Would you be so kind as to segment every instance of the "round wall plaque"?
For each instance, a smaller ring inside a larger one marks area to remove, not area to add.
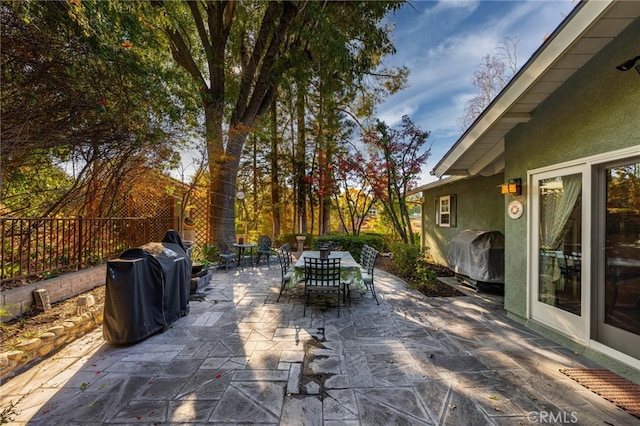
[[[518,200],[514,200],[509,203],[508,208],[508,214],[511,219],[517,219],[521,217],[523,213],[524,209],[522,202]]]
[[[245,193],[242,191],[238,191],[236,195],[237,199],[242,200],[246,199],[245,198]]]

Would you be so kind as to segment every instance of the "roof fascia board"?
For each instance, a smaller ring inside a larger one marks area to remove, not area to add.
[[[534,54],[509,83],[483,112],[433,169],[432,174],[438,177],[443,177],[453,167],[454,163],[504,115],[522,95],[526,93],[542,74],[552,67],[562,56],[598,18],[612,5],[615,0],[584,1],[577,5],[552,38],[546,41]]]
[[[424,191],[442,186],[467,178],[467,176],[451,176],[414,188],[406,193],[407,196],[416,194]]]

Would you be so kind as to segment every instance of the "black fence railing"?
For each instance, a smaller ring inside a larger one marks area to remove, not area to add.
[[[7,284],[22,281],[36,280],[91,266],[118,255],[125,249],[142,245],[152,241],[160,241],[168,229],[177,229],[178,218],[0,218],[0,283]]]

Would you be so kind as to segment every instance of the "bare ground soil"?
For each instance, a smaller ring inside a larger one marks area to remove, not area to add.
[[[34,310],[9,323],[4,324],[0,324],[0,352],[9,350],[19,341],[37,337],[53,326],[60,325],[64,322],[77,316],[77,301],[78,296],[76,296],[52,305],[51,309],[44,312]],[[101,286],[83,294],[93,294],[96,305],[104,304],[105,292],[105,286]]]
[[[454,288],[439,281],[428,285],[420,286],[415,289],[419,291],[427,297],[451,297],[464,296],[464,294]],[[383,256],[377,256],[375,267],[395,275],[399,276],[398,272],[391,258]],[[439,265],[429,264],[429,268],[435,271],[438,277],[444,277],[455,276],[448,268]]]

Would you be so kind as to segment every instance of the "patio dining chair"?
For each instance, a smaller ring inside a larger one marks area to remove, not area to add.
[[[291,267],[291,263],[290,251],[288,254],[286,247],[282,246],[280,249],[276,250],[276,255],[281,268],[281,283],[279,295],[276,301],[279,302],[280,297],[286,286],[289,285],[293,275],[293,270]]]
[[[230,248],[228,243],[222,240],[218,240],[217,245],[220,252],[220,260],[225,266],[225,272],[227,272],[231,262],[236,260],[236,255]]]
[[[359,262],[363,269],[368,254],[369,254],[371,249],[373,249],[372,247],[366,244],[362,247],[360,254],[360,257]]]
[[[338,318],[340,315],[340,308],[341,288],[342,288],[340,268],[341,262],[341,258],[324,258],[304,257],[304,276],[305,280],[304,289],[305,302],[303,316],[306,316],[306,310],[311,295],[329,295],[333,294],[337,296],[338,314]]]
[[[272,253],[272,241],[270,237],[266,235],[263,235],[259,237],[257,245],[257,257],[256,262],[259,266],[261,257],[264,256],[266,257],[267,264],[270,268],[270,257]]]
[[[291,268],[291,264],[293,263],[293,258],[291,249],[291,245],[288,243],[284,243],[280,248],[281,251],[286,254],[286,256],[288,263],[288,269]]]
[[[361,262],[362,268],[361,272],[362,278],[366,288],[370,290],[377,304],[379,304],[376,293],[374,283],[374,269],[375,261],[378,255],[378,251],[370,246],[365,246],[366,250],[364,247],[361,255]]]

